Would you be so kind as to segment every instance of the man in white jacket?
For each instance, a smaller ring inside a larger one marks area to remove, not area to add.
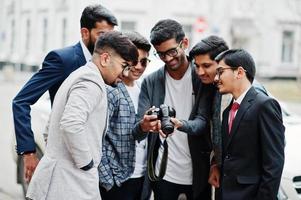
[[[105,83],[112,84],[120,74],[126,75],[131,66],[137,64],[138,54],[137,49],[133,43],[125,36],[118,32],[113,31],[103,34],[96,43],[91,62],[73,72],[63,83],[56,94],[50,119],[48,141],[45,153],[43,157],[39,163],[28,188],[27,197],[34,200],[70,199],[75,200],[81,200],[88,199],[95,200],[100,199],[98,183],[98,174],[97,167],[100,161],[101,153],[101,139],[106,128],[107,102]]]

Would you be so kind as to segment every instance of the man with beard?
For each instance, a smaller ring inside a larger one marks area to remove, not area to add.
[[[167,19],[159,21],[152,29],[150,36],[153,45],[159,58],[165,63],[165,65],[145,78],[142,84],[139,99],[138,112],[138,116],[141,120],[137,123],[134,129],[134,135],[138,140],[144,138],[150,131],[149,138],[148,173],[151,180],[151,186],[154,192],[154,198],[157,200],[171,200],[178,199],[179,196],[184,196],[188,199],[199,199],[206,200],[211,198],[211,188],[208,182],[208,178],[210,166],[210,159],[211,145],[209,123],[211,105],[215,88],[213,85],[205,85],[201,83],[196,74],[192,64],[184,52],[188,47],[189,42],[184,32],[181,24],[174,20]],[[176,110],[176,118],[171,119],[176,129],[174,132],[166,137],[162,131],[164,125],[163,120],[158,120],[157,115],[150,115],[144,114],[153,106],[158,107],[162,104],[172,107]]]
[[[52,51],[47,55],[43,62],[42,67],[38,72],[34,74],[28,82],[24,86],[14,99],[12,104],[16,139],[17,144],[16,148],[18,155],[22,155],[24,163],[24,168],[25,178],[28,183],[31,179],[32,175],[39,161],[36,154],[36,147],[33,133],[31,126],[30,106],[36,103],[41,96],[48,90],[50,95],[51,104],[52,104],[56,93],[61,84],[68,76],[72,72],[81,66],[82,66],[91,59],[91,55],[94,49],[94,45],[99,35],[112,30],[117,23],[115,16],[106,8],[100,5],[92,5],[85,8],[80,19],[81,29],[80,28],[82,39],[76,45]]]

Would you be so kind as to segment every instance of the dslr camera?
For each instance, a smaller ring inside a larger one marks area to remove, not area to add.
[[[157,115],[157,119],[160,120],[161,120],[161,128],[163,132],[166,136],[170,134],[174,131],[174,124],[170,121],[170,117],[174,117],[176,116],[176,112],[175,109],[164,104],[161,104],[159,108],[156,108],[147,112],[147,115]]]

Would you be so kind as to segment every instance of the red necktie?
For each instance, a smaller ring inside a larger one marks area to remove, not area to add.
[[[230,134],[232,126],[235,116],[236,111],[238,110],[240,105],[236,102],[234,102],[231,107],[230,113],[229,116],[230,120],[229,118],[229,134]]]

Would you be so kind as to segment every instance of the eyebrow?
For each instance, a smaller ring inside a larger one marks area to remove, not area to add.
[[[173,47],[175,48],[171,48],[167,50],[162,52],[163,51],[157,51],[157,53],[165,53],[171,50],[173,50],[177,48],[178,47]]]

